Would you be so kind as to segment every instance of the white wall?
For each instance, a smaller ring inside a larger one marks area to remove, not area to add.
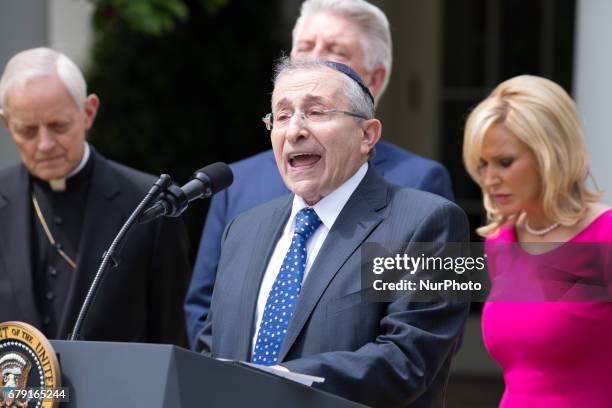
[[[49,0],[48,21],[48,38],[50,47],[67,55],[83,70],[87,68],[90,47],[92,39],[91,18],[94,9],[93,2],[89,0]]]
[[[47,44],[47,3],[36,0],[8,0],[1,3],[0,10],[0,70],[1,72],[11,56],[20,51],[25,49]],[[4,126],[0,125],[0,168],[17,163],[19,159],[13,143]]]
[[[612,116],[612,25],[609,20],[612,15],[612,0],[577,0],[577,12],[574,93],[584,124],[585,137],[592,164],[594,176],[599,187],[605,191],[604,200],[607,204],[612,204],[612,130],[611,122]]]

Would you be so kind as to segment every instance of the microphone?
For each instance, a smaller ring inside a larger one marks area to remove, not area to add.
[[[76,320],[71,334],[69,336],[69,340],[75,340],[79,339],[81,327],[87,316],[89,310],[94,301],[105,271],[112,258],[115,267],[118,264],[114,256],[124,238],[139,216],[146,207],[172,184],[171,177],[166,174],[162,174],[128,218],[119,231],[108,249],[104,254],[102,261],[91,283]]]
[[[145,223],[153,220],[161,216],[176,217],[180,216],[192,201],[202,198],[209,198],[214,194],[230,186],[233,181],[233,174],[230,168],[224,163],[220,162],[216,162],[196,171],[193,175],[191,180],[182,187],[172,183],[164,192],[155,204],[147,209],[139,219],[139,223]]]
[[[81,328],[95,299],[106,269],[111,259],[115,266],[119,263],[115,260],[115,253],[120,249],[120,245],[128,232],[137,220],[141,223],[149,221],[163,215],[177,217],[185,210],[190,202],[199,198],[209,197],[226,188],[233,182],[233,173],[225,163],[217,162],[203,168],[195,172],[190,181],[181,188],[174,184],[166,173],[161,175],[118,232],[107,251],[104,253],[102,261],[89,288],[76,320],[73,330],[68,340],[79,340]],[[158,201],[143,214],[143,210],[159,197]]]

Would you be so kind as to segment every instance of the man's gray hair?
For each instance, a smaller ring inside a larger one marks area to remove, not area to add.
[[[384,13],[377,7],[363,0],[307,0],[302,3],[300,14],[292,31],[293,43],[293,49],[297,44],[297,40],[306,20],[313,15],[320,12],[324,12],[336,14],[352,22],[363,29],[363,34],[361,43],[364,56],[363,64],[366,70],[370,72],[382,63],[386,70],[386,77],[380,92],[375,98],[379,100],[386,89],[391,74],[392,62],[392,43],[388,19]]]
[[[344,84],[343,88],[344,94],[351,107],[352,111],[361,115],[368,119],[375,118],[375,110],[374,103],[357,82],[344,73],[333,68],[329,65],[322,61],[314,59],[307,59],[284,57],[277,62],[274,70],[275,74],[273,80],[275,87],[280,78],[294,72],[316,70],[330,70],[338,73],[344,80]]]
[[[12,57],[7,64],[3,74],[0,80],[0,109],[6,109],[7,97],[9,90],[15,86],[22,86],[32,79],[49,75],[56,74],[72,96],[75,102],[80,109],[84,108],[87,92],[86,83],[82,73],[75,63],[63,54],[54,50],[43,47],[23,51]]]

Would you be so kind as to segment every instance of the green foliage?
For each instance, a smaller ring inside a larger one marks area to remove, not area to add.
[[[169,173],[178,184],[186,182],[194,170],[216,161],[232,162],[270,148],[269,135],[260,119],[269,109],[273,61],[284,50],[289,50],[290,29],[283,24],[278,12],[280,0],[249,2],[230,2],[211,15],[210,10],[202,7],[201,0],[185,1],[189,17],[184,21],[177,21],[173,30],[155,37],[122,19],[109,20],[104,24],[97,26],[91,68],[87,74],[89,89],[100,97],[101,105],[96,123],[88,135],[91,143],[109,158],[153,174]],[[187,212],[193,246],[197,244],[204,219],[205,203],[201,202]]]
[[[215,14],[218,10],[228,4],[228,0],[200,0],[200,5],[207,11],[209,15],[211,15]]]
[[[96,29],[102,29],[109,24],[124,23],[136,31],[151,35],[158,36],[173,30],[177,23],[187,21],[189,14],[188,5],[182,0],[94,0],[96,7],[93,22]],[[199,0],[199,4],[209,15],[213,15],[229,2],[225,0]]]

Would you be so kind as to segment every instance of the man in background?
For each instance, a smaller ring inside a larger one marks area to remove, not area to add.
[[[47,48],[37,48],[20,52],[9,61],[0,80],[0,117],[15,143],[21,159],[21,164],[0,171],[0,321],[16,320],[32,324],[50,338],[65,339],[71,332],[81,306],[105,251],[122,225],[153,184],[156,178],[106,159],[85,141],[86,133],[93,125],[100,102],[95,94],[87,94],[86,83],[78,67],[67,56]],[[181,220],[164,220],[134,227],[117,260],[119,266],[109,269],[82,328],[81,338],[88,340],[150,342],[185,344],[185,333],[181,310],[189,274],[186,231]]]
[[[293,30],[292,57],[306,57],[340,62],[349,65],[359,74],[377,102],[382,96],[390,78],[392,61],[392,47],[388,19],[379,8],[363,0],[307,0],[302,4],[301,11]],[[231,165],[234,175],[233,185],[213,198],[207,217],[193,274],[185,305],[189,339],[192,345],[203,325],[209,308],[218,264],[223,230],[234,217],[247,210],[274,198],[289,193],[278,172],[272,150],[264,152]],[[378,141],[372,163],[385,179],[394,184],[432,192],[452,201],[453,197],[449,175],[443,166],[387,142]]]

